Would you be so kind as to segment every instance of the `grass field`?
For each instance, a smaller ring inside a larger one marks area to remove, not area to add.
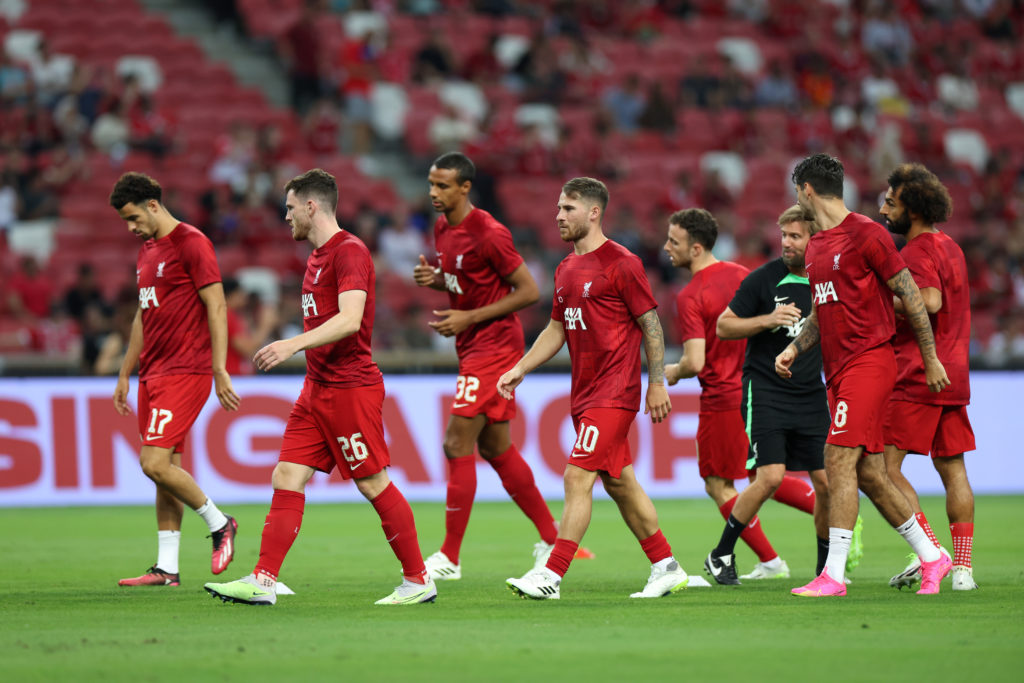
[[[598,558],[573,563],[558,602],[523,601],[504,588],[504,579],[528,570],[533,537],[527,521],[511,503],[477,504],[462,555],[464,580],[440,584],[437,604],[407,607],[373,606],[399,582],[399,570],[369,505],[309,505],[302,531],[283,568],[283,579],[299,594],[281,597],[275,607],[232,606],[210,598],[201,588],[211,578],[206,530],[196,515],[185,517],[180,588],[117,588],[117,578],[138,574],[156,558],[152,508],[1,509],[0,555],[3,570],[0,630],[0,680],[161,681],[266,680],[567,680],[858,681],[1017,681],[1024,667],[1024,539],[1015,529],[1024,515],[1024,497],[984,497],[977,501],[975,564],[980,591],[952,593],[947,578],[938,597],[890,590],[886,579],[905,565],[906,545],[865,505],[865,557],[844,600],[795,599],[787,590],[811,577],[815,555],[810,518],[773,502],[762,513],[766,532],[793,571],[792,580],[689,590],[661,600],[630,600],[627,595],[643,586],[650,566],[609,501],[599,501],[585,543]],[[704,554],[716,543],[722,522],[709,500],[656,501],[664,530],[685,569],[698,574]],[[240,523],[238,551],[225,581],[247,574],[255,562],[266,505],[229,507]],[[442,539],[443,505],[414,504],[424,553],[434,552]],[[941,499],[925,499],[925,511],[949,544]],[[738,557],[740,572],[749,571],[755,559],[744,546]]]

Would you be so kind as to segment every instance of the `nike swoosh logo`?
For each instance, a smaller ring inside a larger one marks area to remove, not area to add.
[[[450,507],[446,506],[446,510],[447,512],[451,512],[460,511],[462,507]]]
[[[804,267],[805,267],[805,269],[810,267],[813,264],[809,263],[806,263]]]
[[[830,433],[831,435],[835,435],[844,433],[850,430],[838,430],[838,431],[833,429]]]
[[[564,290],[564,286],[556,289],[556,294],[562,290],[563,288]]]
[[[358,464],[350,465],[350,471],[354,471],[360,467],[366,462],[361,460]]]
[[[716,568],[715,564],[711,562],[708,563],[708,568],[713,577],[717,577],[721,572],[723,568]]]
[[[571,453],[570,457],[573,458],[580,458],[587,457],[591,454],[583,454]]]
[[[775,302],[782,302],[788,300],[789,298],[788,296],[780,297],[775,296],[774,299]]]
[[[390,543],[396,539],[398,537],[399,533],[396,533],[395,535],[391,537],[386,539],[386,542]]]
[[[469,403],[453,403],[453,408],[459,408],[466,407],[471,404]]]
[[[151,440],[155,438],[159,438],[160,435],[147,434],[145,437],[146,441]]]

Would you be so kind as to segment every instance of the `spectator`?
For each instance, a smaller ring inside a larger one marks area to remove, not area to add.
[[[439,32],[430,30],[426,42],[415,55],[412,67],[412,78],[414,82],[423,84],[446,80],[452,76],[456,71],[455,61],[448,46],[444,43]]]
[[[249,295],[234,277],[224,277],[223,286],[227,310],[228,350],[226,364],[226,369],[230,375],[253,374],[252,358],[268,339],[279,322],[276,307],[264,305],[258,295],[254,295],[256,304],[255,324],[251,324],[246,315],[246,309],[250,303]]]
[[[304,0],[299,18],[283,33],[279,46],[281,56],[288,69],[291,88],[291,107],[301,114],[305,113],[311,104],[323,94],[323,81],[325,73],[321,42],[317,24],[322,13],[323,0]]]
[[[406,274],[418,261],[418,255],[427,253],[427,246],[422,233],[411,223],[409,210],[401,203],[393,212],[389,222],[381,229],[379,237],[379,257],[386,269],[395,273]]]
[[[52,282],[52,278],[42,273],[35,258],[31,256],[23,256],[19,264],[19,269],[11,278],[8,284],[8,307],[20,319],[27,321],[46,319],[50,312],[55,293]]]
[[[639,126],[646,130],[667,134],[674,131],[676,124],[674,107],[664,92],[662,85],[659,81],[653,81],[648,86],[644,108],[638,120]]]
[[[108,306],[96,281],[95,274],[92,264],[85,262],[78,265],[77,278],[64,295],[64,308],[70,317],[81,324],[85,318],[87,310],[90,306],[94,306],[105,316],[108,312]]]
[[[754,94],[754,98],[757,105],[767,107],[793,108],[798,100],[798,92],[794,80],[784,69],[781,60],[773,60],[769,65],[766,73],[757,83]]]
[[[913,37],[905,21],[899,16],[896,5],[890,2],[877,0],[869,5],[862,24],[861,39],[866,51],[880,58],[889,65],[900,67],[906,64],[913,46]]]
[[[632,73],[627,76],[621,85],[613,85],[606,90],[602,97],[602,103],[611,114],[615,128],[624,133],[632,133],[637,129],[640,117],[646,105],[645,97],[640,89],[640,80],[636,73]]]

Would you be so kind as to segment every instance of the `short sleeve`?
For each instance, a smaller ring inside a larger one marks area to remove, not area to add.
[[[698,301],[695,287],[686,287],[677,295],[677,324],[681,341],[697,338],[705,340],[705,329],[700,302]]]
[[[913,278],[919,289],[929,288],[942,289],[942,282],[935,261],[926,249],[913,247],[909,245],[904,250],[902,255]]]
[[[763,273],[759,270],[747,275],[742,281],[728,306],[739,318],[749,318],[760,314],[761,292],[763,288]]]
[[[622,259],[613,274],[616,286],[631,316],[636,318],[657,307],[646,273],[638,257],[632,256]]]
[[[212,242],[200,233],[190,237],[183,242],[181,249],[181,255],[183,267],[197,290],[221,281],[220,272]]]
[[[863,257],[871,269],[883,279],[887,281],[907,266],[905,262],[896,249],[892,239],[880,225],[874,224],[866,232],[863,240],[860,244],[859,249]]]
[[[346,291],[355,290],[370,291],[370,282],[373,272],[373,263],[368,253],[360,243],[351,242],[334,250],[333,263],[337,277],[337,290],[339,294]]]
[[[514,246],[511,234],[507,228],[498,224],[490,231],[489,239],[485,241],[484,258],[493,269],[503,278],[507,277],[523,263],[523,259]]]

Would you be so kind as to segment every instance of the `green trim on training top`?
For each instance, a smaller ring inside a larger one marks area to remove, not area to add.
[[[785,277],[776,284],[776,288],[786,284],[796,284],[809,286],[809,278],[798,276],[792,273],[788,273]]]
[[[752,445],[751,433],[752,417],[752,389],[753,391],[752,383],[748,379],[747,384],[747,402],[746,411],[747,417],[745,427],[745,431],[748,438],[748,445]],[[756,464],[756,457],[749,457],[746,464],[746,469],[750,470],[754,468]]]

